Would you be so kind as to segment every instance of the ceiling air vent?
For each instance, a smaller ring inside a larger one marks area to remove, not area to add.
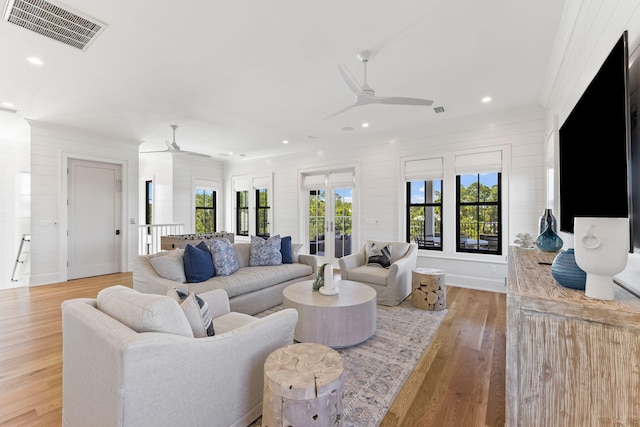
[[[4,20],[47,37],[84,51],[95,38],[99,34],[105,29],[106,25],[91,18],[83,15],[60,3],[54,3],[42,0],[9,0],[4,15]]]
[[[434,109],[435,113],[441,113],[445,112],[445,111],[444,107],[440,106],[439,107],[435,107]]]

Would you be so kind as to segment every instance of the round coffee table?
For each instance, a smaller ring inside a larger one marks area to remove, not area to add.
[[[293,284],[285,288],[283,292],[283,308],[295,308],[298,312],[298,321],[293,338],[299,342],[310,342],[319,343],[334,348],[341,348],[356,345],[370,338],[376,332],[376,311],[377,295],[375,290],[369,286],[360,283],[347,280],[337,280],[338,294],[334,295],[324,295],[312,289],[313,281],[309,280]]]

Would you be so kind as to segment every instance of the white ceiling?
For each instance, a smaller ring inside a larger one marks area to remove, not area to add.
[[[248,158],[304,149],[326,143],[414,138],[431,123],[472,114],[509,109],[538,103],[564,4],[561,0],[516,1],[512,0],[326,0],[314,2],[295,0],[176,1],[138,0],[64,0],[64,4],[108,26],[84,52],[4,21],[0,22],[0,104],[10,102],[19,110],[17,114],[0,112],[0,139],[10,139],[24,118],[88,129],[101,133],[143,141],[140,151],[165,148],[164,140],[171,140],[171,124],[177,124],[176,140],[183,150],[204,152],[217,157],[221,153],[243,153]],[[354,96],[338,73],[338,64],[344,64],[360,82],[363,78],[363,67],[355,54],[366,49],[374,52],[368,66],[368,82],[380,96],[407,96],[435,100],[432,107],[379,105],[358,107],[330,119],[323,118],[354,102]],[[33,66],[25,59],[33,55],[45,61],[43,66]],[[480,99],[488,94],[494,101],[484,105]],[[436,114],[433,107],[444,106],[446,113]],[[367,130],[359,126],[364,120],[371,124]]]

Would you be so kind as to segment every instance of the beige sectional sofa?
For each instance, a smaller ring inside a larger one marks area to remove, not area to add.
[[[283,302],[282,291],[286,286],[304,280],[311,280],[315,278],[317,263],[317,259],[314,255],[298,254],[302,244],[292,244],[293,263],[267,266],[248,266],[251,252],[251,243],[245,242],[232,243],[236,256],[239,269],[231,275],[225,276],[215,276],[200,283],[183,283],[162,277],[155,270],[151,262],[152,258],[164,256],[176,256],[172,250],[149,255],[139,255],[134,259],[133,280],[133,288],[141,292],[165,295],[170,288],[180,289],[187,293],[191,291],[197,294],[217,289],[222,289],[226,291],[229,297],[231,310],[251,315],[258,313]]]

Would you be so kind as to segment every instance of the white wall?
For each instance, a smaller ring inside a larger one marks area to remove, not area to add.
[[[217,193],[218,201],[218,206],[220,206],[225,197],[224,187],[223,164],[220,160],[182,154],[174,154],[173,183],[173,192],[174,196],[173,213],[173,218],[176,223],[181,223],[185,224],[185,233],[195,233],[195,208],[194,185],[196,179],[214,181],[219,184]],[[218,231],[224,230],[225,218],[223,209],[218,209]]]
[[[140,155],[140,176],[139,180],[140,196],[140,208],[139,219],[144,222],[144,185],[146,180],[153,180],[153,224],[184,224],[184,234],[195,233],[194,204],[194,184],[197,179],[203,180],[214,181],[219,184],[218,199],[218,206],[223,205],[225,199],[223,170],[224,166],[222,161],[215,159],[182,154],[164,153],[144,153]],[[218,229],[223,231],[225,222],[224,210],[219,209],[218,218]]]
[[[640,4],[637,0],[607,1],[587,1],[569,0],[566,5],[541,96],[541,102],[546,106],[547,118],[547,127],[552,135],[555,131],[556,138],[549,138],[547,150],[556,159],[554,154],[557,148],[557,132],[577,102],[624,31],[628,31],[628,48],[630,56],[640,44]],[[573,236],[565,233],[560,233],[566,247],[573,247]],[[556,177],[555,195],[558,196],[558,181]],[[556,197],[554,208],[558,209],[558,197]],[[593,144],[600,144],[594,140]],[[555,164],[557,172],[557,159]]]
[[[360,145],[341,141],[327,142],[307,153],[268,159],[242,160],[228,163],[225,173],[228,183],[232,176],[260,174],[274,172],[273,209],[273,234],[290,235],[300,243],[304,237],[298,178],[299,172],[352,166],[356,168],[356,209],[359,214],[354,223],[354,233],[358,238],[353,247],[359,247],[365,239],[404,240],[403,197],[404,185],[400,170],[401,158],[408,156],[461,152],[468,149],[508,145],[512,156],[507,163],[509,168],[504,174],[510,178],[502,184],[507,186],[509,202],[503,212],[506,245],[513,241],[517,232],[537,233],[538,219],[545,207],[545,113],[539,106],[529,106],[520,110],[433,123],[425,127],[423,138],[416,140],[397,140],[393,142],[372,142]],[[418,267],[442,268],[446,271],[448,284],[503,292],[506,273],[506,253],[501,256],[425,251],[420,251]],[[232,219],[232,202],[230,194],[227,198],[227,218]],[[452,217],[444,220],[451,222],[456,220]],[[366,219],[375,219],[374,224]]]
[[[18,135],[14,141],[0,141],[0,198],[0,263],[0,289],[26,285],[28,281],[29,265],[28,253],[29,247],[28,242],[25,245],[26,254],[19,259],[25,263],[18,264],[15,277],[16,281],[11,281],[23,236],[30,233],[30,169],[28,136],[25,131],[25,135]]]
[[[66,263],[67,259],[66,242],[67,217],[66,198],[67,187],[66,164],[68,159],[81,159],[121,164],[123,172],[123,224],[128,224],[123,229],[123,239],[125,246],[122,251],[122,271],[131,271],[131,256],[137,253],[137,225],[130,224],[130,219],[135,217],[138,210],[138,149],[139,141],[118,139],[69,128],[65,128],[34,121],[29,121],[31,128],[31,219],[30,286],[67,281]]]

